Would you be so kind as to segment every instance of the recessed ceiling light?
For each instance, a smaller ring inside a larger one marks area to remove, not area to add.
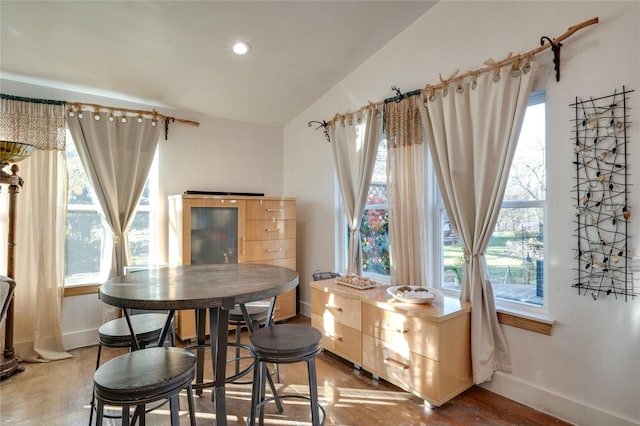
[[[247,43],[241,42],[237,42],[233,47],[233,52],[239,55],[243,55],[247,53],[249,50],[249,46]]]

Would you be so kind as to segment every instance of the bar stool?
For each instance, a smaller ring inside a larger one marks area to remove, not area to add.
[[[136,406],[136,411],[140,416],[140,424],[145,425],[145,404],[169,398],[170,402],[171,414],[171,425],[180,425],[178,399],[180,391],[186,388],[188,400],[190,424],[195,425],[195,413],[192,388],[192,382],[195,376],[196,366],[196,356],[186,349],[171,347],[153,347],[123,354],[107,362],[98,368],[94,375],[94,392],[97,403],[97,414],[96,425],[102,425],[105,404],[122,406],[122,426],[129,426],[129,406]]]
[[[96,364],[96,370],[100,368],[100,363],[102,347],[125,348],[129,348],[132,352],[135,348],[135,343],[125,317],[121,317],[107,322],[100,326],[98,330],[98,348]],[[153,313],[144,314],[130,315],[131,323],[133,328],[136,332],[136,336],[141,349],[151,344],[157,344],[167,319],[167,314]],[[89,425],[91,425],[93,417],[93,413],[95,405],[95,393],[92,395]],[[174,342],[173,333],[169,333],[171,346],[174,346]]]
[[[310,326],[298,324],[277,324],[259,329],[250,335],[250,351],[256,363],[254,371],[252,394],[251,409],[247,424],[251,426],[255,425],[256,410],[259,409],[260,426],[264,424],[264,405],[274,399],[293,398],[305,399],[310,401],[312,425],[317,426],[324,424],[326,415],[323,407],[319,405],[318,400],[315,361],[315,357],[322,349],[320,342],[322,335],[320,331]],[[279,395],[266,399],[265,390],[265,379],[268,374],[267,363],[280,364],[293,363],[307,361],[309,382],[309,397],[298,395]],[[322,423],[320,419],[320,411],[322,411]]]
[[[235,341],[228,344],[235,347],[235,357],[227,361],[234,362],[235,366],[233,375],[226,378],[226,383],[243,384],[248,384],[252,381],[242,381],[238,380],[250,372],[254,366],[253,360],[248,366],[241,370],[240,368],[242,359],[253,359],[251,355],[245,356],[241,356],[241,350],[246,350],[248,353],[250,349],[247,345],[241,343],[241,331],[243,326],[247,326],[249,333],[259,328],[260,323],[265,322],[268,311],[268,307],[251,305],[245,305],[252,326],[248,326],[239,304],[229,311],[229,325],[235,327]]]

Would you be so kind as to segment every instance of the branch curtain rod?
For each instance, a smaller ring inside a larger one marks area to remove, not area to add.
[[[74,102],[67,102],[66,104],[68,108],[74,108],[78,109],[89,108],[98,111],[103,110],[110,111],[119,111],[141,115],[155,116],[156,117],[163,120],[167,120],[195,126],[199,126],[199,122],[168,116],[160,113],[154,109],[152,111],[144,110],[132,109],[117,107],[113,107],[90,103]]]
[[[522,59],[530,58],[539,53],[551,47],[554,52],[554,61],[556,68],[556,77],[559,81],[559,49],[561,42],[569,37],[580,29],[599,23],[599,17],[595,17],[570,27],[562,34],[552,40],[544,36],[541,39],[541,46],[518,55],[512,56],[510,53],[507,58],[497,62],[488,64],[486,67],[466,72],[458,76],[457,69],[448,79],[444,79],[439,74],[440,83],[433,85],[427,84],[424,89],[420,89],[402,94],[395,86],[391,89],[398,93],[397,95],[380,102],[371,102],[355,111],[358,112],[367,108],[383,105],[390,102],[398,102],[403,99],[412,96],[420,95],[425,90],[432,91],[446,87],[452,82],[460,81],[465,78],[498,69],[508,64],[519,64]],[[327,126],[346,114],[337,114],[328,122],[309,121],[308,125],[310,128],[313,122],[322,124],[316,129]]]
[[[192,125],[199,126],[199,122],[172,117],[162,114],[155,110],[150,111],[124,108],[106,106],[88,103],[70,102],[58,100],[41,99],[16,96],[0,93],[0,99],[14,100],[17,101],[43,104],[62,105],[67,105],[68,107],[80,109],[84,107],[92,108],[95,110],[120,111],[131,113],[155,116],[160,119]]]

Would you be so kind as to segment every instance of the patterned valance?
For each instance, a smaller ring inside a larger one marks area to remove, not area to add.
[[[422,99],[418,96],[412,96],[402,99],[397,102],[393,101],[385,104],[385,128],[388,144],[388,148],[396,148],[396,147],[423,143],[420,109]]]
[[[56,150],[65,151],[66,144],[65,102],[24,98],[0,94],[1,101],[0,120],[0,139],[31,144],[42,150]]]

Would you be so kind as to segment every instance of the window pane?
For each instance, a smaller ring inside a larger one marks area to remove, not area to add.
[[[65,249],[65,276],[70,277],[81,275],[85,275],[100,274],[102,242],[105,237],[105,231],[102,225],[102,216],[95,211],[69,211],[67,218],[67,231]]]
[[[543,266],[544,256],[543,231],[543,208],[502,208],[495,229],[485,253],[488,271],[496,298],[540,305],[543,305]],[[444,248],[443,265],[443,287],[454,290],[460,290],[462,281],[464,258],[463,246],[455,233],[451,230],[445,212],[445,225],[443,235]]]
[[[365,209],[360,228],[361,233],[362,253],[363,272],[373,273],[383,275],[390,275],[389,254],[388,227],[388,211],[385,207],[378,209]]]
[[[507,186],[505,192],[504,201],[521,201],[542,200],[546,198],[545,138],[545,103],[528,106],[526,111],[516,150],[510,171]]]
[[[360,227],[361,235],[363,272],[384,275],[390,275],[389,243],[388,236],[388,207],[387,184],[387,174],[386,170],[387,158],[386,139],[383,138],[380,142],[365,208]]]
[[[131,254],[131,266],[149,265],[151,263],[150,258],[150,213],[147,211],[142,211],[138,210],[135,215],[133,222],[129,230],[129,243]]]
[[[541,305],[543,304],[542,286],[543,282],[542,270],[544,257],[543,234],[543,208],[502,208],[493,234],[486,252],[487,263],[495,297],[503,299]]]

